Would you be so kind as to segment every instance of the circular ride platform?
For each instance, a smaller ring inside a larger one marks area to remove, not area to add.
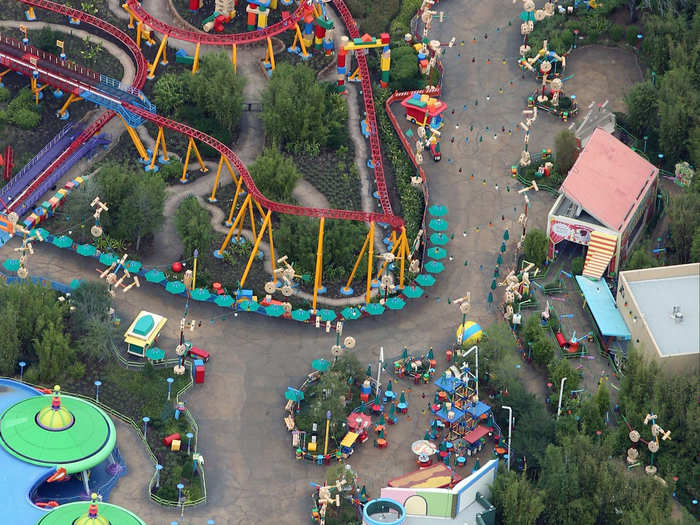
[[[130,511],[118,506],[106,503],[99,503],[99,513],[97,517],[91,518],[89,514],[91,502],[78,502],[61,505],[48,513],[38,521],[36,525],[90,525],[94,524],[105,525],[146,525],[146,523]]]

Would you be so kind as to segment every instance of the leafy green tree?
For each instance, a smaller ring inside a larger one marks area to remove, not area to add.
[[[425,86],[425,77],[420,73],[416,53],[413,48],[407,45],[402,45],[391,50],[391,69],[389,86],[392,91],[401,91],[421,89]]]
[[[556,347],[552,339],[543,334],[534,341],[532,346],[533,354],[533,358],[536,363],[543,366],[547,365],[553,358]]]
[[[578,157],[579,153],[577,146],[577,140],[575,134],[571,131],[567,129],[562,131],[555,137],[555,162],[557,170],[563,175],[566,175],[572,167]]]
[[[501,521],[505,525],[534,525],[545,508],[544,493],[532,486],[526,477],[513,471],[502,471],[497,476],[492,489],[493,502]]]
[[[580,378],[577,372],[572,366],[567,359],[556,359],[551,361],[547,367],[550,381],[554,384],[555,391],[552,397],[553,404],[554,403],[558,402],[558,391],[562,378],[566,377],[567,379],[565,383],[563,394],[564,399],[562,402],[564,405],[564,401],[568,396],[567,392],[578,389],[580,384]]]
[[[289,202],[296,183],[301,177],[294,163],[290,158],[286,157],[276,148],[266,148],[262,153],[249,168],[250,173],[253,178],[258,189],[267,197],[275,201],[282,202]]]
[[[75,354],[70,345],[70,337],[59,327],[49,322],[33,342],[34,350],[38,358],[39,372],[39,379],[46,383],[54,382],[65,377],[79,377],[84,371],[84,365],[75,361]]]
[[[82,334],[88,330],[90,324],[95,322],[100,323],[108,322],[109,312],[112,302],[112,298],[108,291],[107,286],[102,282],[86,281],[71,294],[71,306],[73,307],[70,316],[70,322],[72,330],[74,334]]]
[[[193,253],[195,249],[205,252],[209,250],[212,239],[212,230],[209,212],[199,204],[197,198],[193,196],[188,196],[178,207],[175,219],[176,228],[184,245],[185,256],[189,257]]]
[[[626,121],[630,127],[629,131],[638,136],[643,136],[646,130],[655,125],[657,119],[658,105],[658,89],[652,85],[650,80],[633,85],[629,92],[625,95],[624,100],[627,107]]]
[[[530,229],[527,233],[523,243],[524,254],[527,260],[534,263],[538,266],[542,266],[544,263],[546,258],[548,246],[548,240],[545,232],[539,229]]]
[[[691,246],[690,255],[690,262],[700,262],[700,225],[695,229]]]
[[[95,362],[103,362],[109,360],[114,356],[113,343],[113,338],[119,334],[115,326],[107,320],[101,320],[91,319],[87,324],[84,332],[76,342],[76,349],[79,355],[84,359],[89,359]]]
[[[700,222],[700,200],[697,195],[689,192],[686,192],[671,198],[668,211],[670,236],[669,241],[669,247],[676,262],[680,264],[685,264],[691,260],[691,250],[697,227]]]
[[[687,157],[688,133],[697,123],[697,111],[700,106],[698,94],[689,67],[677,67],[666,72],[660,82],[659,103],[659,145],[670,163],[674,163]]]
[[[659,265],[656,258],[652,256],[647,246],[640,246],[635,250],[627,261],[624,266],[625,270],[641,269],[654,267]]]
[[[186,77],[182,74],[176,74],[168,73],[158,78],[153,88],[153,100],[160,114],[173,115],[177,109],[187,102]]]
[[[531,315],[527,317],[527,318],[522,328],[523,339],[527,342],[533,342],[542,337],[543,333],[540,320],[538,315]]]
[[[9,376],[13,376],[19,360],[20,352],[20,342],[17,330],[16,320],[18,316],[18,311],[14,304],[9,302],[5,303],[0,303],[0,334],[2,334],[2,344],[0,344],[0,375]]]
[[[139,252],[141,239],[156,232],[164,220],[163,214],[165,195],[165,185],[161,177],[156,174],[144,174],[135,170],[133,166],[114,163],[108,163],[101,168],[97,178],[99,193],[103,201],[108,203],[110,210],[101,216],[101,223],[106,233],[117,239],[131,242],[135,242],[135,249]]]
[[[573,275],[581,275],[584,267],[585,261],[584,257],[579,256],[575,257],[571,260],[571,266],[570,268]]]

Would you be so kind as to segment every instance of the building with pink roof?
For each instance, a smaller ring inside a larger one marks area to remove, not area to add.
[[[587,247],[583,275],[595,278],[601,278],[606,272],[615,273],[631,252],[634,244],[653,214],[656,201],[658,178],[658,169],[645,159],[605,130],[597,127],[560,188],[560,194],[548,215],[547,232],[549,240],[548,259],[554,259],[556,245],[563,241],[573,242]]]

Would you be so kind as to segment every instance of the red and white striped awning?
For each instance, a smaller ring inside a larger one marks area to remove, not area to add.
[[[611,260],[616,251],[617,235],[597,231],[593,231],[590,236],[587,254],[582,275],[596,279],[600,279],[603,275]]]

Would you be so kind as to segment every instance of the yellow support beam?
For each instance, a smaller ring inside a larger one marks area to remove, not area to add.
[[[232,177],[232,180],[236,183],[238,182],[238,178],[236,176],[235,171],[231,165],[227,157],[224,156],[224,161],[227,168]]]
[[[299,23],[295,24],[295,30],[296,32],[295,41],[299,40],[298,41],[302,51],[302,55],[303,57],[307,57],[309,56],[307,51],[306,46],[302,37],[301,31],[298,24]]]
[[[252,203],[252,198],[248,198],[248,207],[251,223],[251,230],[253,234],[254,237],[257,237],[255,224],[255,220],[253,208]]]
[[[275,71],[275,61],[271,37],[267,37],[267,53],[266,60],[270,65],[271,71]]]
[[[320,221],[316,258],[315,277],[314,282],[312,310],[316,313],[317,295],[322,279],[323,248],[324,226],[325,218],[321,216]]]
[[[200,165],[200,173],[204,173],[208,172],[208,168],[206,167],[196,144],[194,141],[194,139],[190,138],[192,142],[193,148],[197,159]]]
[[[163,160],[167,162],[168,159],[166,146],[165,142],[164,131],[161,125],[159,129],[156,141],[153,150],[151,162],[149,166],[149,171],[152,171],[154,168],[159,148],[162,147],[163,153]]]
[[[370,235],[369,230],[364,242],[360,252],[355,262],[349,278],[346,284],[345,289],[349,289],[358,268],[361,260],[364,254],[368,244]]]
[[[146,149],[143,144],[140,138],[134,128],[130,127],[126,122],[121,115],[118,114],[122,121],[139,154],[142,160],[147,162],[150,160],[147,153]]]
[[[270,220],[271,210],[268,210],[260,230],[259,234],[256,238],[252,251],[248,260],[247,264],[240,282],[240,286],[243,287],[250,269],[253,261],[257,253],[258,248],[266,228],[269,224]]]
[[[211,194],[208,200],[211,203],[217,202],[217,199],[215,197],[218,184],[223,164],[224,160],[224,156],[222,154],[219,161]]]
[[[369,242],[368,247],[368,264],[367,277],[366,300],[366,304],[369,304],[371,295],[371,285],[373,270],[372,271],[373,265],[374,237],[374,232],[375,226],[374,222],[370,222]]]
[[[402,232],[399,238],[399,243],[401,244],[403,253],[401,259],[399,288],[402,289],[404,288],[405,266],[405,262],[409,259],[410,253],[406,237],[406,232],[405,227],[402,226]]]
[[[200,43],[201,42],[197,42],[193,61],[192,70],[192,74],[198,73],[197,72],[199,68],[198,62],[199,64]]]
[[[235,220],[232,224],[219,250],[218,249],[218,253],[222,255],[228,244],[236,228],[240,221],[242,224],[242,219],[243,213],[247,204],[247,200],[251,197],[248,195],[244,201],[243,205],[237,216]]]
[[[272,226],[271,221],[268,221],[268,236],[270,248],[270,259],[271,265],[273,272],[273,283],[277,284],[276,272],[275,274],[274,269],[276,262],[276,258],[274,250],[274,245],[272,231]]]
[[[185,161],[183,165],[183,169],[180,181],[182,183],[187,183],[187,173],[192,146],[194,143],[193,139],[190,137],[188,142],[188,146],[186,154]]]
[[[137,36],[136,41],[137,47],[139,47],[140,49],[141,40],[143,29],[143,25],[141,20],[138,20],[137,27]]]
[[[147,78],[150,79],[154,78],[154,74],[157,66],[164,52],[164,51],[168,37],[168,35],[164,34],[161,40],[161,42],[153,62],[150,66]]]
[[[241,190],[242,180],[244,179],[240,178],[237,184],[235,193],[234,197],[230,211],[229,216],[226,222],[227,225],[232,224],[233,213],[234,213],[239,195]]]
[[[232,44],[232,61],[234,72],[235,73],[237,73],[237,46],[236,44]]]

